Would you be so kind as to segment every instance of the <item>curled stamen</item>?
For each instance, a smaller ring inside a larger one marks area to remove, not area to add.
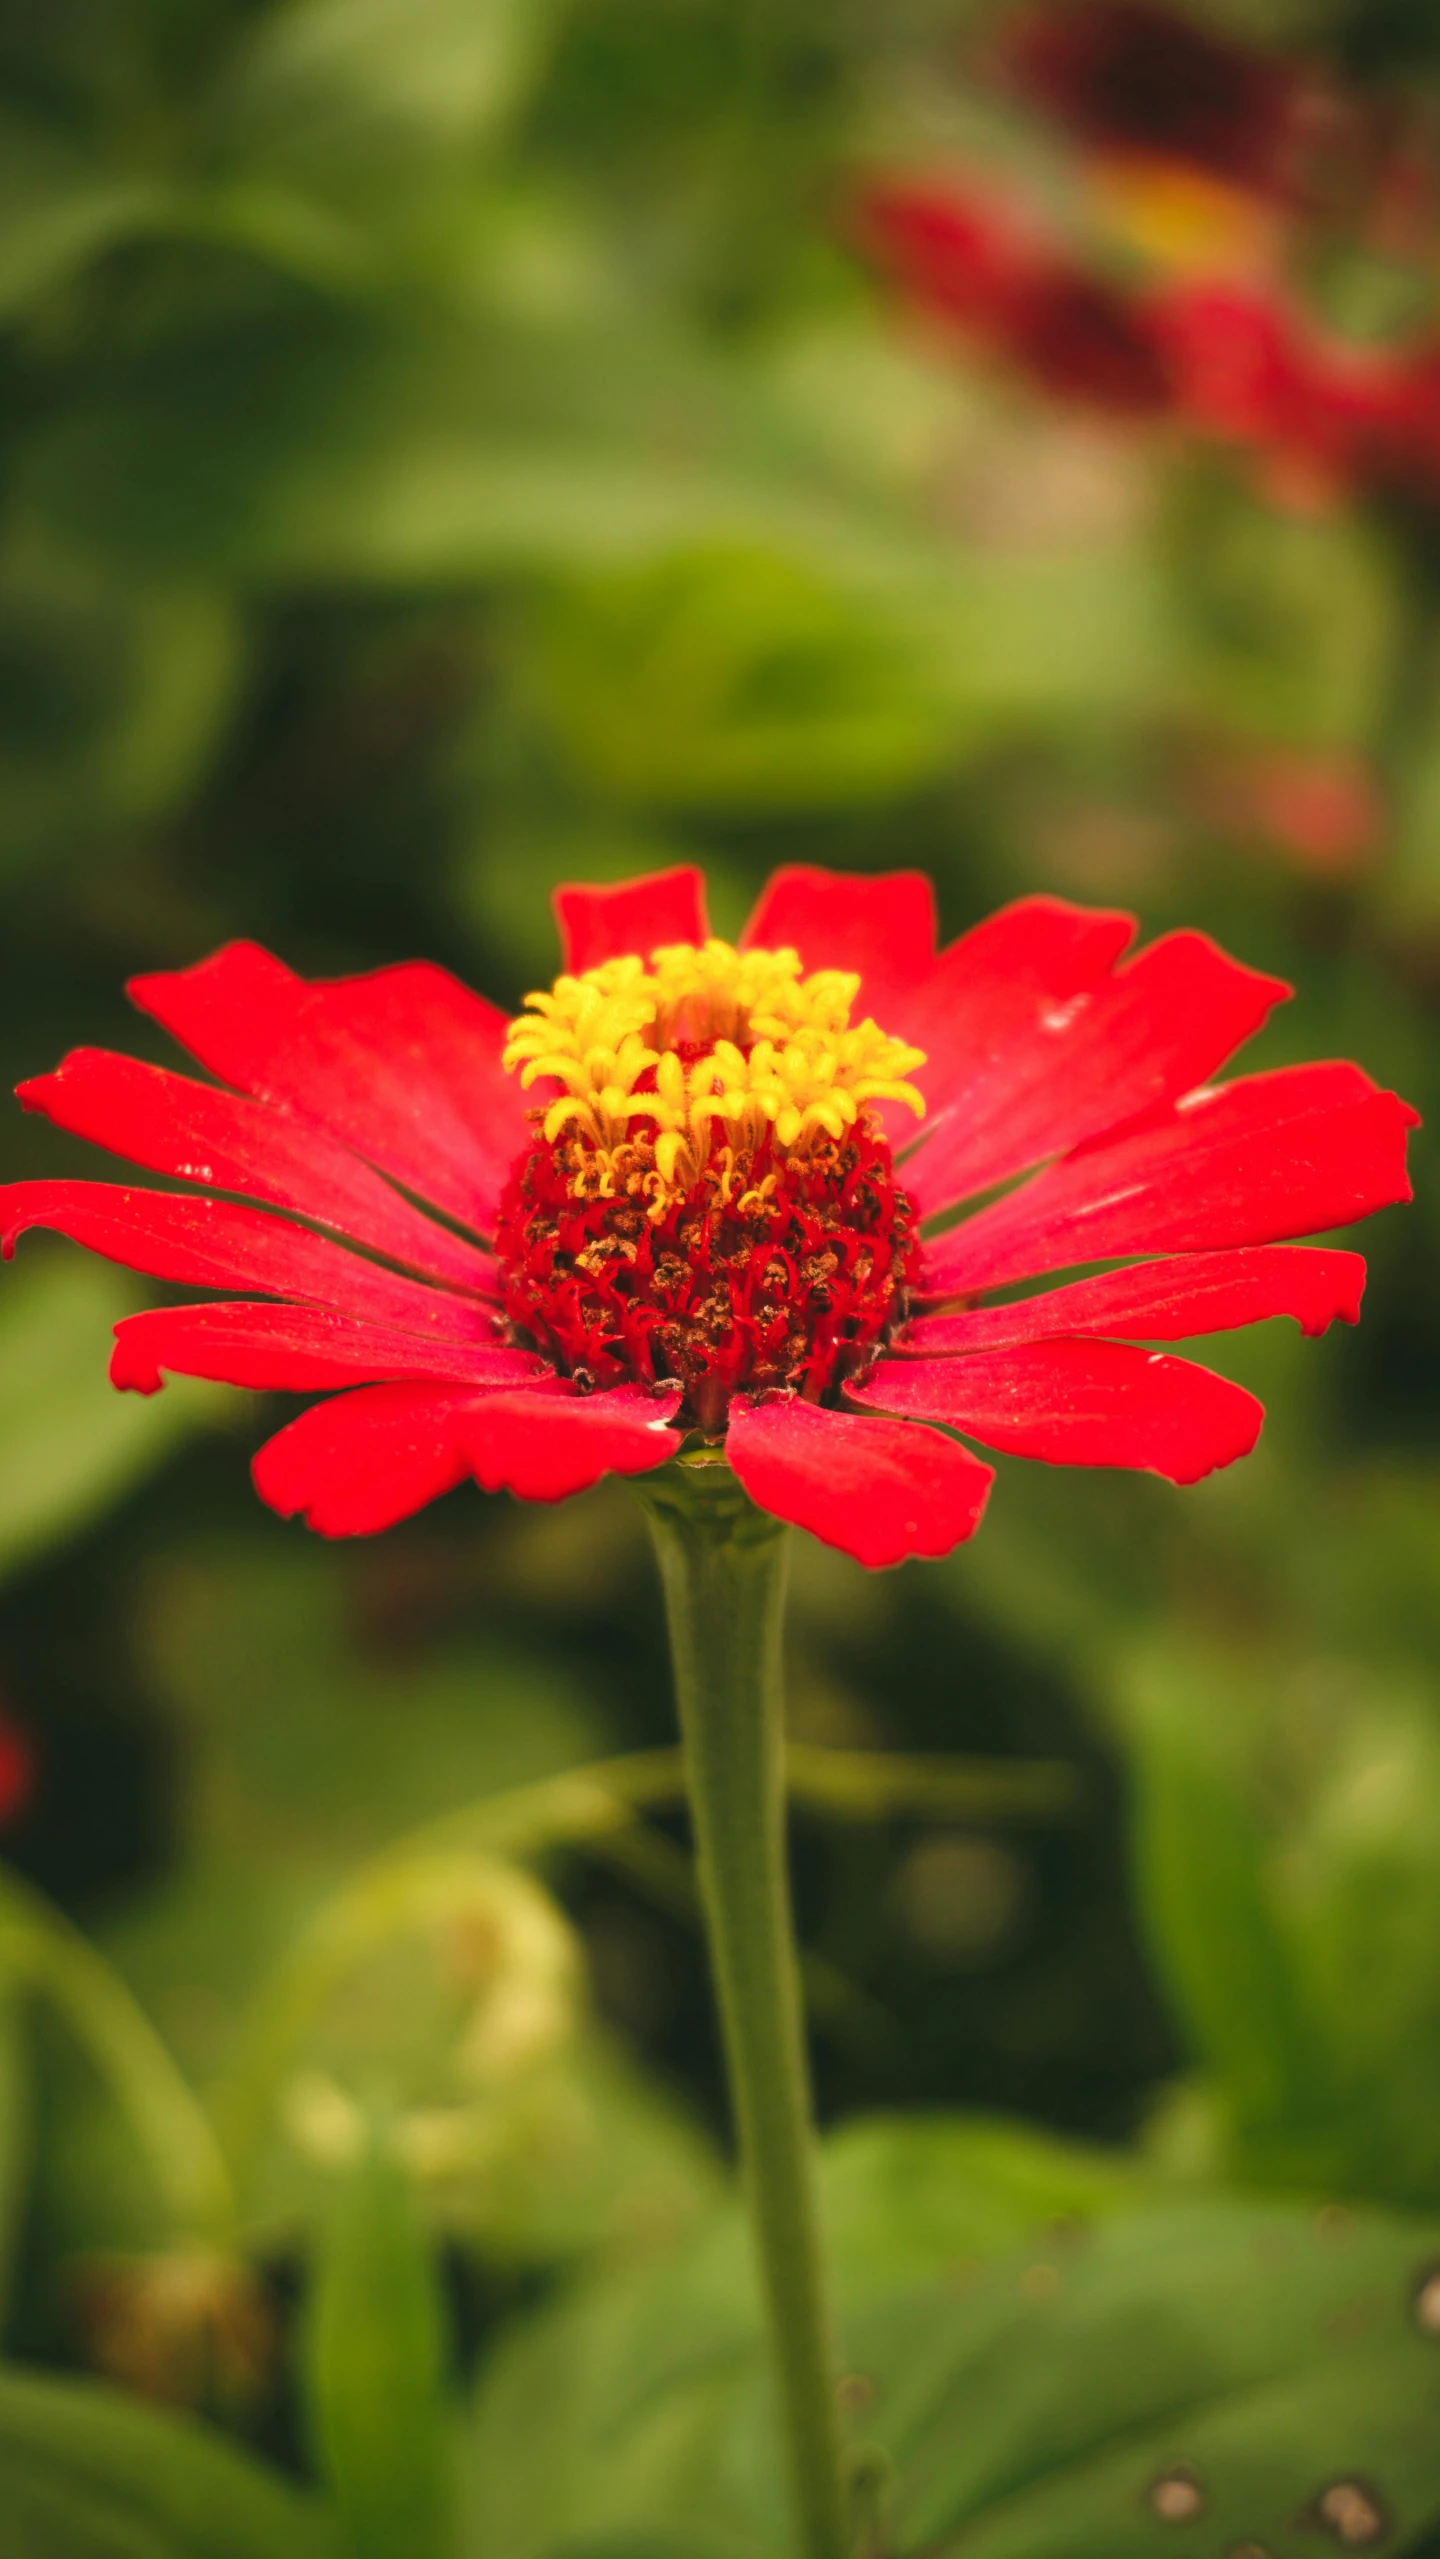
[[[908,1077],[924,1053],[884,1032],[872,1019],[849,1020],[861,980],[852,972],[822,969],[806,977],[794,949],[741,951],[714,937],[702,945],[663,945],[646,960],[627,954],[526,998],[528,1011],[511,1024],[503,1063],[527,1086],[548,1077],[565,1089],[543,1117],[548,1140],[567,1128],[609,1153],[647,1137],[654,1141],[648,1176],[658,1197],[694,1188],[708,1162],[721,1164],[720,1202],[727,1205],[739,1180],[736,1166],[771,1134],[781,1150],[800,1154],[844,1140],[867,1103],[890,1100],[923,1115],[923,1099]]]

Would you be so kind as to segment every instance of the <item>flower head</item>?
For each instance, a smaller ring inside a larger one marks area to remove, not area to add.
[[[1186,1483],[1250,1450],[1263,1414],[1248,1392],[1154,1346],[1287,1313],[1309,1333],[1357,1315],[1365,1265],[1353,1251],[1281,1246],[1408,1197],[1403,1154],[1412,1111],[1348,1063],[1292,1067],[1214,1085],[1208,1080],[1288,990],[1183,931],[1128,957],[1130,917],[1025,897],[937,952],[931,890],[918,873],[864,879],[793,867],[772,879],[736,948],[709,936],[697,872],[559,892],[564,972],[513,1021],[428,963],[310,984],[247,943],[130,989],[218,1082],[84,1049],[20,1090],[25,1105],[191,1190],[32,1180],[0,1190],[0,1240],[45,1225],[158,1278],[228,1294],[126,1318],[116,1329],[115,1383],[150,1393],[168,1371],[323,1396],[261,1449],[254,1471],[264,1499],[335,1536],[383,1529],[463,1480],[549,1501],[708,1442],[759,1504],[875,1566],[946,1551],[978,1526],[993,1472],[966,1442],[1057,1463],[1137,1467]]]
[[[1186,274],[1157,285],[1123,285],[1088,269],[1027,210],[1006,197],[938,180],[897,178],[870,186],[858,215],[864,244],[911,307],[981,354],[998,359],[1045,397],[1138,425],[1172,424],[1255,455],[1273,495],[1308,505],[1346,492],[1429,515],[1440,513],[1440,346],[1429,337],[1396,347],[1361,347],[1323,329],[1286,288],[1246,277]]]
[[[960,189],[941,181],[899,179],[871,186],[857,216],[863,241],[916,308],[986,353],[1003,359],[1046,395],[1123,418],[1142,419],[1162,415],[1174,404],[1167,349],[1150,327],[1140,299],[1086,268],[1027,211],[993,193]]]
[[[818,1396],[870,1365],[876,1346],[899,1319],[916,1252],[914,1217],[872,1106],[887,1101],[924,1116],[923,1097],[907,1079],[925,1054],[851,1014],[860,974],[825,968],[806,976],[795,949],[738,951],[715,939],[610,960],[526,999],[532,1011],[511,1025],[503,1062],[528,1086],[560,1084],[502,1198],[497,1233],[505,1309],[513,1325],[588,1384],[679,1381],[700,1427],[723,1426],[736,1390],[786,1389]]]

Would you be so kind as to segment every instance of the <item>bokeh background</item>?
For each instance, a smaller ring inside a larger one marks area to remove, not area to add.
[[[1036,888],[1201,927],[1298,988],[1252,1059],[1351,1054],[1434,1117],[1440,953],[1440,64],[1432,0],[1216,0],[1188,9],[1189,74],[1161,11],[807,0],[12,0],[0,10],[0,1056],[6,1086],[82,1041],[163,1054],[121,983],[245,934],[312,974],[431,955],[507,1004],[552,973],[551,886],[699,859],[724,931],[778,861],[931,871],[948,931]],[[1111,2145],[1165,2177],[1440,2209],[1440,1195],[1419,1133],[1416,1206],[1375,1221],[1363,1327],[1313,1344],[1278,1323],[1213,1348],[1270,1409],[1257,1457],[1194,1490],[1004,1461],[983,1534],[949,1561],[873,1578],[808,1542],[794,1559],[793,1728],[807,1743],[1060,1764],[1062,1776],[795,1820],[819,2101],[827,2122],[920,2106],[1015,2117],[1013,2176],[1085,2181],[1047,2139]],[[274,1968],[398,1836],[459,1806],[673,1734],[640,1515],[620,1487],[548,1513],[460,1492],[382,1542],[331,1549],[261,1511],[246,1466],[277,1409],[207,1388],[120,1399],[104,1383],[109,1327],[143,1287],[34,1238],[0,1284],[0,1850],[127,1983],[190,2081],[222,2089]],[[255,2295],[156,2302],[134,2271],[169,2229],[143,2143],[73,2022],[19,1992],[1,2006],[8,2349],[211,2407],[287,2462],[302,2460],[285,2350],[314,2197],[365,2106],[399,2109],[442,2241],[463,2353],[567,2267],[702,2211],[718,2178],[725,2114],[681,1822],[662,1811],[638,1841],[540,1844],[549,1905],[499,1916],[479,1886],[408,1906],[285,2060],[248,2205]],[[105,1168],[14,1106],[0,1118],[0,1174]],[[509,1928],[535,2014],[498,2025],[490,1991]],[[1080,68],[1035,30],[1109,27]]]

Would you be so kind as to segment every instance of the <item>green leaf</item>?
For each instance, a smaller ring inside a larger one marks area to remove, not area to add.
[[[863,2117],[841,2127],[825,2144],[826,2220],[849,2300],[892,2290],[1015,2244],[1026,2232],[1050,2224],[1080,2224],[1144,2199],[1148,2174],[1124,2153],[1073,2143],[1004,2120],[937,2115]]]
[[[1287,2377],[1186,2418],[1147,2426],[1115,2450],[1105,2445],[1061,2476],[1017,2497],[1009,2510],[963,2532],[966,2559],[1146,2559],[1168,2544],[1170,2527],[1156,2515],[1156,2502],[1177,2485],[1216,2549],[1264,2549],[1272,2559],[1312,2559],[1325,2538],[1361,2547],[1377,2541],[1392,2555],[1428,2541],[1438,2506],[1433,2371],[1422,2377],[1410,2350],[1366,2348],[1344,2354],[1329,2371]]]
[[[1317,1683],[1332,1722],[1324,1760],[1295,1802],[1274,1852],[1277,1896],[1307,2004],[1324,2025],[1343,2102],[1332,2135],[1335,2175],[1351,2190],[1427,2203],[1440,2192],[1440,1740],[1435,1687],[1420,1676],[1392,1680],[1368,1668],[1330,1664]]]
[[[1131,1663],[1125,1691],[1133,1749],[1135,1852],[1141,1902],[1174,1995],[1202,2056],[1220,2066],[1227,2095],[1241,2125],[1262,2130],[1323,2119],[1334,2107],[1333,2081],[1324,2033],[1307,2004],[1267,1873],[1265,1840],[1250,1799],[1244,1750],[1261,1712],[1261,1667],[1221,1661],[1192,1645],[1156,1647]]]
[[[0,1477],[0,1575],[86,1523],[163,1458],[198,1423],[223,1407],[215,1389],[170,1388],[152,1400],[114,1392],[106,1376],[111,1326],[138,1303],[126,1279],[97,1262],[41,1253],[31,1266],[0,1276],[0,1443],[6,1454]]]
[[[954,714],[914,633],[888,626],[874,604],[847,599],[810,572],[773,553],[743,548],[682,554],[642,571],[559,586],[529,619],[528,683],[574,768],[609,802],[656,811],[830,808],[896,795],[928,778],[948,758]]]
[[[469,2559],[536,2559],[572,2538],[686,2530],[701,2515],[734,2550],[785,2546],[779,2446],[758,2363],[754,2302],[744,2229],[737,2215],[726,2219],[712,2240],[639,2274],[583,2285],[565,2302],[518,2327],[491,2356],[482,2375],[466,2452],[463,2550]]]
[[[1313,1635],[1296,1655],[1155,1640],[1126,1664],[1118,1687],[1130,1732],[1137,1873],[1155,1955],[1197,2059],[1210,2075],[1232,2161],[1269,2183],[1331,2188],[1426,2207],[1440,2190],[1440,1755],[1434,1690],[1416,1671],[1403,1675],[1313,1654]]]
[[[0,122],[0,312],[7,320],[46,294],[64,286],[75,272],[121,243],[164,226],[172,211],[172,191],[164,182],[118,167],[109,172],[93,155],[64,148],[37,123],[9,113]]]
[[[0,1870],[0,1990],[26,1983],[47,1994],[86,2051],[107,2097],[117,2106],[176,2227],[185,2234],[226,2230],[233,2211],[229,2175],[208,2117],[150,2021],[118,1976],[71,1923],[20,1877]]]
[[[692,2533],[697,2515],[719,2542],[784,2540],[779,2457],[756,2352],[757,2311],[748,2246],[738,2208],[732,2205],[685,2245],[636,2275],[582,2286],[558,2308],[516,2328],[481,2380],[469,2455],[467,2551],[521,2554],[636,2526]],[[1145,2184],[1122,2156],[1053,2140],[1001,2122],[938,2116],[869,2118],[844,2129],[824,2145],[826,2207],[842,2301],[852,2317],[900,2281],[948,2275],[1058,2221],[1077,2229]]]
[[[408,2176],[376,2143],[369,2143],[337,2185],[308,2312],[305,2375],[312,2433],[356,2559],[441,2559],[451,2546],[453,2440],[444,2387],[445,2337],[437,2270]]]
[[[334,2559],[336,2545],[327,2519],[317,2503],[200,2425],[149,2408],[100,2387],[10,2369],[0,2370],[0,2559]]]
[[[386,124],[409,126],[430,149],[463,143],[492,130],[521,98],[541,60],[554,12],[549,0],[291,0],[265,17],[237,81],[239,135],[251,144],[289,134],[296,147],[297,166],[323,175],[341,140],[358,149]]]
[[[1423,2223],[1206,2197],[1047,2222],[1022,2250],[949,2262],[945,2276],[877,2302],[868,2239],[852,2254],[855,2208],[837,2219],[845,2365],[859,2441],[882,2454],[892,2479],[885,2545],[902,2554],[961,2540],[968,2559],[1090,2559],[1165,2546],[1169,2531],[1151,2496],[1172,2475],[1212,2516],[1207,2554],[1254,2544],[1290,2559],[1315,2543],[1300,2523],[1326,2489],[1349,2480],[1377,2500],[1395,2530],[1386,2551],[1409,2547],[1440,2518],[1440,2436],[1432,2419],[1440,2377],[1440,2340],[1416,2322],[1416,2287],[1435,2265],[1437,2231]],[[491,2559],[528,2559],[591,2540],[702,2529],[737,2551],[778,2551],[787,2545],[782,2463],[740,2233],[732,2221],[662,2268],[589,2288],[516,2330],[482,2377],[471,2449],[467,2550]],[[972,2159],[971,2231],[984,2230],[987,2144],[996,2194],[1024,2185],[1027,2136],[1007,2163],[1001,2127],[985,2127]],[[894,2216],[904,2128],[876,2181]],[[1096,2173],[1092,2156],[1079,2154],[1071,2186]],[[1037,2207],[1046,2188],[1029,2161]]]
[[[1163,2546],[1169,2530],[1153,2504],[1158,2482],[1179,2478],[1205,2509],[1208,2547],[1255,2543],[1278,2554],[1314,2549],[1314,2532],[1300,2523],[1330,2482],[1364,2482],[1405,2548],[1440,2515],[1440,2436],[1430,2415],[1440,2381],[1440,2342],[1414,2322],[1416,2282],[1434,2261],[1434,2227],[1212,2199],[1117,2218],[1075,2247],[1058,2242],[996,2267],[957,2299],[933,2295],[889,2308],[849,2345],[876,2390],[868,2419],[895,2466],[894,2534],[900,2550],[943,2544],[955,2534],[981,2559],[1088,2559]]]

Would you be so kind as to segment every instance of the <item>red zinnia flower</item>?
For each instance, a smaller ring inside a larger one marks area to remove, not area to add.
[[[863,238],[912,307],[1005,361],[1049,396],[1136,420],[1176,419],[1194,432],[1247,448],[1265,460],[1276,494],[1311,500],[1349,490],[1440,506],[1440,359],[1428,344],[1402,355],[1352,347],[1319,330],[1285,293],[1232,279],[1187,280],[1151,291],[1127,291],[1075,262],[1014,204],[935,182],[893,181],[868,190],[858,215]]]
[[[933,183],[894,182],[870,186],[857,212],[862,238],[915,307],[1012,363],[1038,387],[1057,399],[1079,401],[1121,416],[1154,416],[1171,406],[1173,391],[1164,349],[1149,329],[1142,305],[1103,278],[1093,274],[1050,241],[1040,228],[1002,200]]]
[[[1124,960],[1133,920],[1042,896],[1021,899],[937,954],[930,885],[914,872],[864,879],[792,867],[771,880],[737,948],[708,939],[698,872],[559,893],[566,973],[516,1023],[425,962],[308,984],[253,944],[133,984],[131,992],[228,1090],[90,1049],[20,1091],[61,1126],[204,1189],[201,1197],[77,1181],[26,1181],[0,1193],[3,1246],[40,1224],[160,1278],[252,1294],[132,1316],[117,1326],[114,1381],[153,1392],[166,1369],[277,1390],[345,1389],[290,1422],[255,1461],[261,1495],[330,1535],[383,1529],[465,1478],[541,1500],[661,1465],[692,1429],[718,1440],[757,1503],[875,1566],[945,1552],[977,1527],[992,1473],[955,1435],[1049,1462],[1143,1468],[1186,1483],[1250,1450],[1263,1414],[1252,1395],[1205,1369],[1142,1346],[1290,1313],[1308,1333],[1357,1314],[1364,1264],[1350,1251],[1274,1248],[1408,1197],[1403,1158],[1412,1111],[1348,1063],[1302,1066],[1205,1084],[1287,990],[1181,931]],[[1007,1304],[995,1292],[1096,1262],[1125,1265]],[[922,1227],[987,1194],[986,1203],[927,1242]]]
[[[1282,468],[1294,468],[1322,492],[1366,479],[1366,443],[1382,429],[1394,406],[1394,361],[1323,337],[1287,299],[1233,282],[1183,284],[1153,298],[1148,325],[1171,365],[1179,409],[1191,427],[1263,452]]]

